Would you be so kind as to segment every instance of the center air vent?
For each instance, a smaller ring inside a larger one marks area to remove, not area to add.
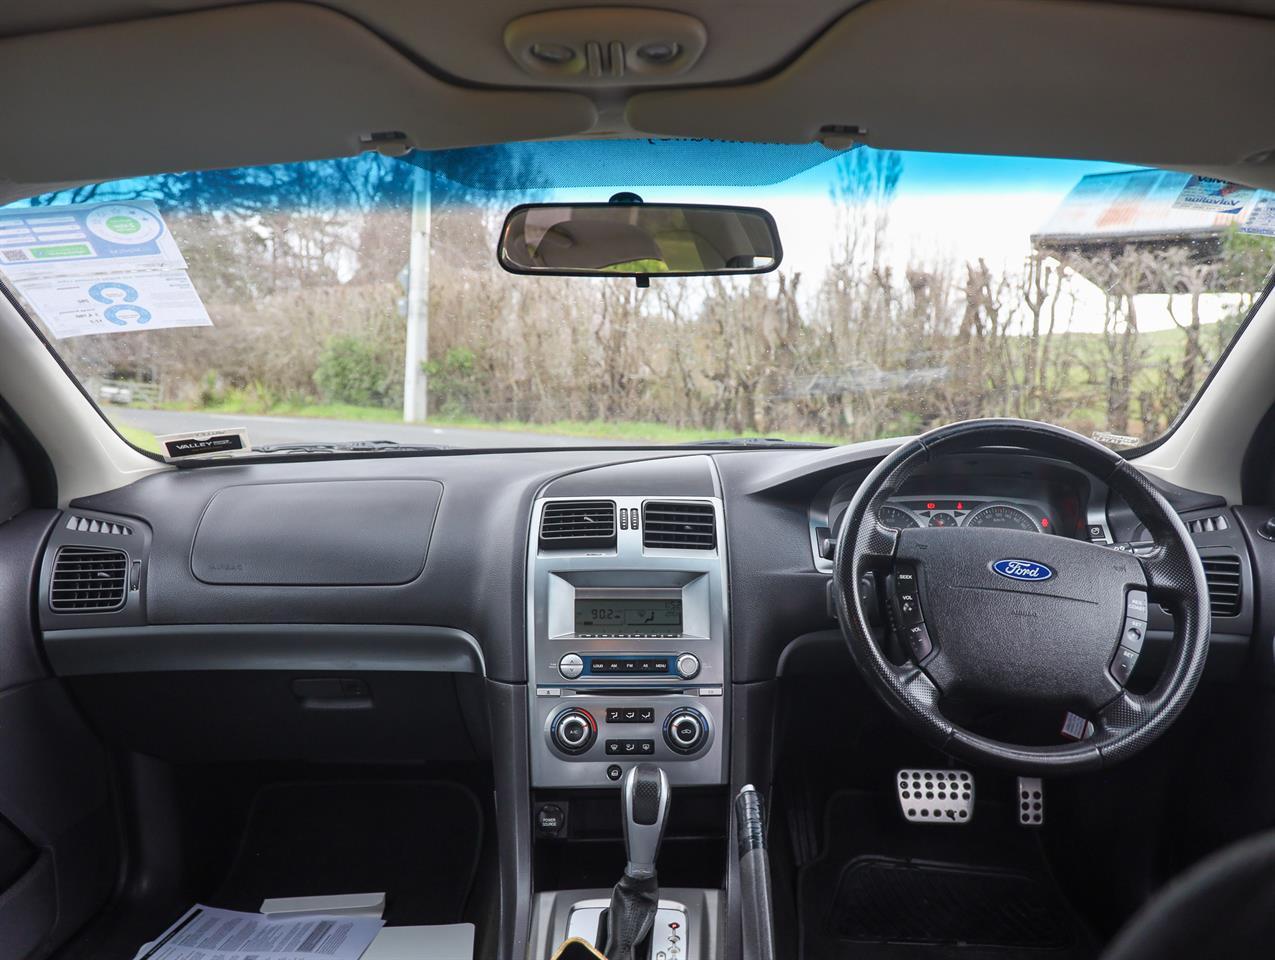
[[[541,549],[596,549],[616,546],[616,509],[614,501],[594,501],[555,501],[546,503],[542,514],[539,540]]]
[[[1202,556],[1202,561],[1208,586],[1211,613],[1215,617],[1235,617],[1241,612],[1241,569],[1239,557],[1232,555]]]
[[[112,611],[121,608],[125,603],[128,569],[128,556],[121,550],[76,546],[65,546],[59,549],[54,562],[49,592],[49,602],[52,610],[62,612]]]
[[[643,512],[644,531],[643,542],[645,547],[676,549],[712,550],[716,547],[715,530],[715,514],[713,504],[705,502],[653,502],[644,503]]]

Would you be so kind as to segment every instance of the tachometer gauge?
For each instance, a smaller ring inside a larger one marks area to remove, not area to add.
[[[965,527],[985,527],[1022,530],[1029,532],[1040,532],[1041,529],[1034,519],[1024,510],[1007,504],[991,504],[977,510],[966,519]]]
[[[884,505],[877,512],[877,519],[883,526],[896,530],[919,527],[920,525],[916,518],[903,509],[889,505]]]

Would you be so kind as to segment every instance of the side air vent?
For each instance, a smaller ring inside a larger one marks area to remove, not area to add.
[[[127,525],[116,522],[73,515],[69,515],[65,528],[70,531],[96,533],[121,536],[133,536],[133,529]]]
[[[1233,617],[1239,615],[1241,608],[1241,569],[1239,557],[1233,555],[1204,556],[1202,559],[1209,591],[1211,612],[1214,617]]]
[[[616,507],[612,500],[593,501],[554,501],[546,504],[542,513],[539,540],[541,549],[596,549],[616,546]]]
[[[1220,514],[1212,516],[1191,519],[1185,522],[1188,530],[1191,534],[1228,530],[1228,524],[1225,516]]]
[[[706,502],[652,502],[643,504],[643,546],[655,548],[710,550],[716,548],[714,505]]]
[[[116,610],[124,606],[127,586],[128,558],[124,551],[102,548],[75,546],[64,546],[59,549],[54,561],[49,592],[49,602],[52,610],[60,612],[96,612]]]

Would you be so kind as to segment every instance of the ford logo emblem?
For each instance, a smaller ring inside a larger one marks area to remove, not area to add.
[[[1038,582],[1048,580],[1054,576],[1055,571],[1045,564],[1029,560],[1009,558],[996,561],[990,565],[997,574],[1013,580]]]

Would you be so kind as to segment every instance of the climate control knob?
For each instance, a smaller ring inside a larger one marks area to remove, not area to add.
[[[550,731],[554,746],[563,753],[574,755],[586,752],[593,744],[596,737],[596,724],[593,718],[587,711],[577,708],[569,708],[558,714],[553,720]]]
[[[683,679],[692,679],[700,672],[700,662],[695,655],[688,653],[683,653],[676,659],[676,670],[679,677]]]
[[[707,720],[698,711],[688,707],[677,709],[668,716],[664,726],[664,738],[667,745],[675,752],[681,754],[693,754],[704,746],[708,736]]]

